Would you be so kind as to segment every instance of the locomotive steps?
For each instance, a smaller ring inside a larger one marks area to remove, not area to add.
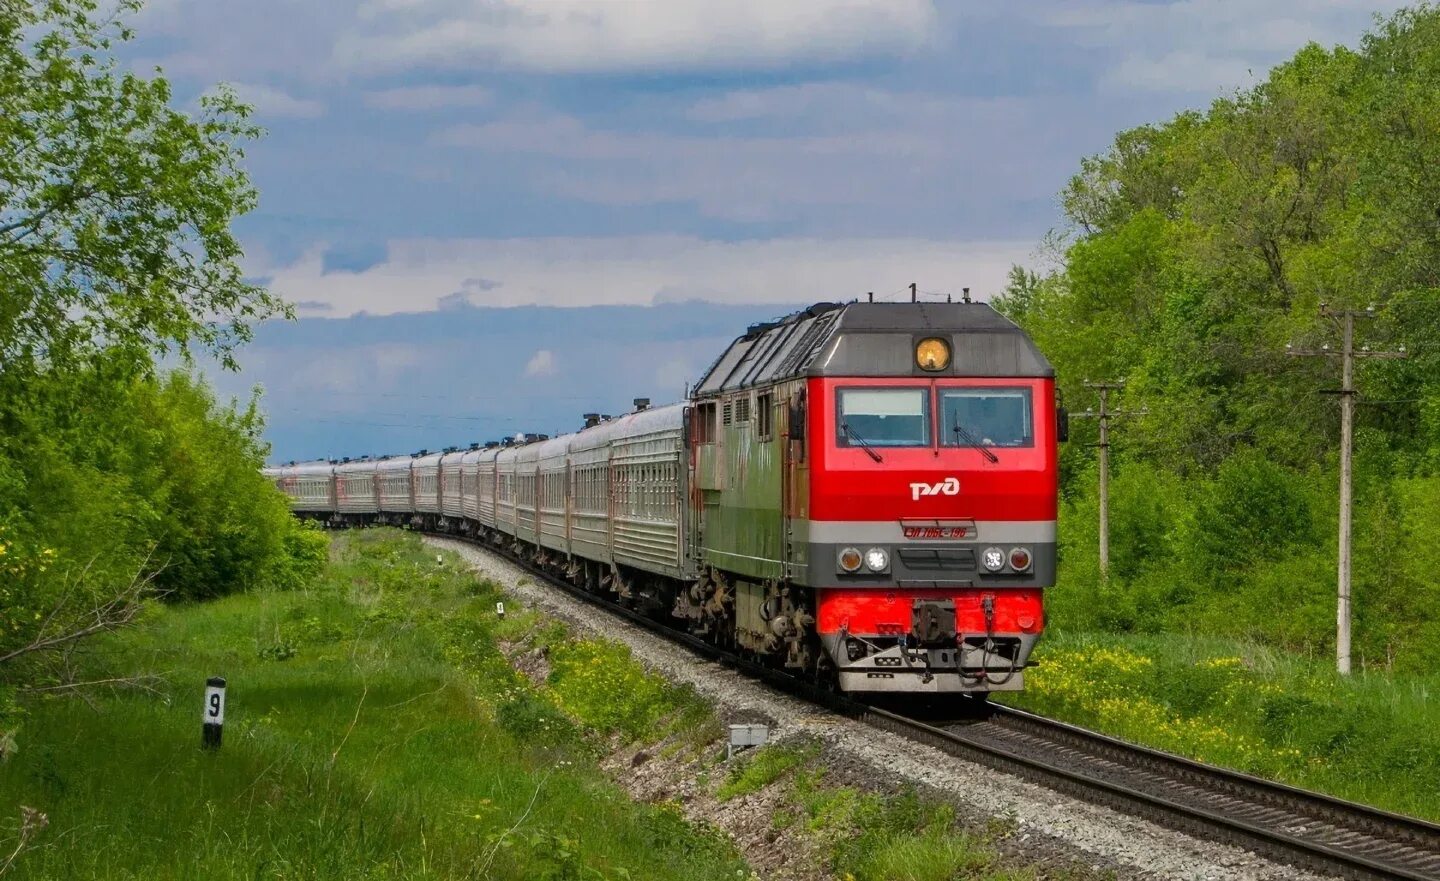
[[[433,545],[456,551],[474,567],[525,602],[579,630],[623,641],[643,664],[675,681],[690,685],[716,705],[718,715],[730,722],[765,720],[773,725],[772,735],[783,744],[816,744],[801,765],[826,768],[827,777],[867,788],[909,786],[952,805],[963,818],[977,827],[1001,825],[1009,831],[997,845],[1008,853],[1063,863],[1080,859],[1085,865],[1127,878],[1296,879],[1316,877],[1290,865],[1273,862],[1244,849],[1194,837],[997,772],[907,736],[881,734],[875,728],[774,691],[722,665],[702,659],[662,637],[622,619],[597,612],[594,606],[536,582],[537,576],[492,553],[453,539],[427,538]],[[659,761],[646,754],[635,768],[616,758],[621,777],[638,796],[690,791],[683,762]],[[780,782],[774,785],[802,789],[807,777],[800,771],[797,783]]]

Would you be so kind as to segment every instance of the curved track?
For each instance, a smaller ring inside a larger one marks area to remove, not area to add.
[[[464,541],[496,554],[571,595],[683,645],[701,656],[730,665],[791,693],[891,732],[1062,792],[1210,840],[1224,841],[1281,861],[1349,878],[1415,881],[1440,881],[1440,825],[1185,759],[1015,709],[990,704],[980,718],[928,722],[867,705],[737,655],[565,582],[547,571],[489,544],[442,532],[441,537]]]

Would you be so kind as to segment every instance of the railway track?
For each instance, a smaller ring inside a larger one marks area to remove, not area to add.
[[[565,593],[681,644],[701,656],[731,666],[797,696],[858,719],[870,725],[1061,792],[1212,841],[1223,841],[1302,868],[1370,881],[1440,881],[1440,825],[1208,765],[1011,708],[993,705],[975,718],[925,721],[864,704],[735,654],[569,584],[525,560],[482,542],[441,534],[494,552]]]
[[[1092,731],[997,705],[987,718],[954,722],[929,723],[874,708],[863,708],[859,714],[867,723],[1056,790],[1213,841],[1223,841],[1300,867],[1356,879],[1431,881],[1440,878],[1440,826],[1131,744]]]

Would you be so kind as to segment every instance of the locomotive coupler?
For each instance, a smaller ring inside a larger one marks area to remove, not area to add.
[[[940,647],[948,644],[956,638],[956,613],[954,600],[917,600],[912,609],[912,631],[917,645],[924,647]]]

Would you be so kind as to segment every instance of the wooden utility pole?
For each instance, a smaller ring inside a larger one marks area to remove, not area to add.
[[[1075,418],[1097,418],[1099,426],[1099,438],[1096,446],[1099,450],[1099,565],[1102,578],[1108,578],[1109,562],[1109,448],[1109,422],[1113,418],[1129,414],[1124,411],[1109,409],[1109,392],[1124,390],[1125,380],[1094,382],[1087,380],[1082,385],[1099,393],[1099,411],[1088,409],[1082,413],[1073,414]],[[1141,410],[1141,414],[1149,411]]]
[[[1403,347],[1396,351],[1371,351],[1367,345],[1356,351],[1354,344],[1355,318],[1374,318],[1375,306],[1362,310],[1334,310],[1322,302],[1320,315],[1338,322],[1341,333],[1341,350],[1336,352],[1327,344],[1316,350],[1301,350],[1287,344],[1286,353],[1293,356],[1339,356],[1342,364],[1342,386],[1338,393],[1341,398],[1341,429],[1337,585],[1337,638],[1336,653],[1337,671],[1343,676],[1351,673],[1351,629],[1352,607],[1351,585],[1352,563],[1352,494],[1353,424],[1356,390],[1354,386],[1354,359],[1359,358],[1405,358],[1406,354]]]

